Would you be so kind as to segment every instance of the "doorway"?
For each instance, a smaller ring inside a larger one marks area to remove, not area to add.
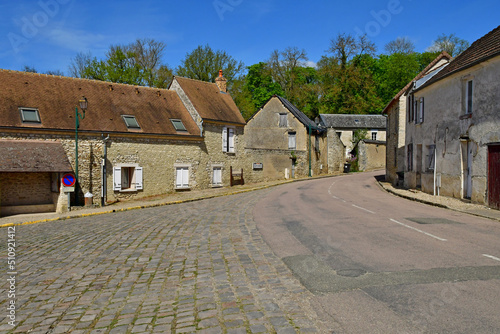
[[[489,145],[488,148],[488,205],[492,208],[496,209],[500,209],[500,149],[500,145]]]

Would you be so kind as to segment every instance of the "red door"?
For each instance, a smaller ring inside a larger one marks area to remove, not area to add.
[[[489,145],[488,148],[488,202],[489,206],[496,209],[500,209],[500,145]]]

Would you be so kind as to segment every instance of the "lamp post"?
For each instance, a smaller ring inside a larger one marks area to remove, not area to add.
[[[82,114],[81,115],[78,111],[78,106],[75,107],[75,176],[76,180],[75,195],[75,201],[77,205],[78,203],[78,187],[79,183],[78,164],[78,139],[79,117],[83,120],[85,117],[85,112],[88,106],[88,102],[86,98],[82,97],[83,98],[79,100],[80,109],[82,110]]]

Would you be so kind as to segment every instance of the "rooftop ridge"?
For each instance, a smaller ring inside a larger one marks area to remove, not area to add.
[[[95,79],[79,78],[68,76],[53,75],[51,74],[37,73],[21,71],[6,69],[1,69],[0,67],[0,72],[7,72],[30,76],[37,76],[41,77],[42,76],[65,80],[64,79],[70,80],[83,81],[91,82],[99,84],[113,85],[129,87],[145,89],[149,89],[158,91],[159,90],[164,91],[171,92],[168,88],[161,88],[145,86],[135,85],[123,83],[119,83],[108,81],[104,81]]]

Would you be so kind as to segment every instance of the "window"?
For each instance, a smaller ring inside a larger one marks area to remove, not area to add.
[[[222,186],[222,167],[218,166],[214,166],[213,168],[212,185],[214,187],[218,187]]]
[[[123,115],[122,117],[124,120],[127,126],[127,128],[132,129],[141,129],[135,117],[136,116]]]
[[[41,123],[41,119],[40,118],[38,109],[30,108],[20,108],[21,118],[23,123]]]
[[[222,133],[222,148],[223,152],[232,153],[236,152],[235,151],[235,129],[233,128],[224,127]]]
[[[288,148],[291,149],[296,149],[296,132],[289,132],[288,135]]]
[[[409,171],[413,171],[413,144],[409,144],[408,146],[407,144],[407,170]]]
[[[375,130],[372,130],[371,135],[371,139],[373,140],[377,140],[377,132],[379,131]]]
[[[182,121],[180,120],[171,119],[171,121],[176,131],[180,131],[187,132],[187,130]]]
[[[113,168],[113,177],[114,191],[118,191],[122,192],[142,190],[143,188],[143,168],[136,166],[118,166]]]
[[[465,113],[468,114],[472,114],[473,110],[473,90],[474,92],[473,84],[473,80],[468,80],[467,82],[466,80],[466,85],[465,90],[466,88],[465,97]]]
[[[185,189],[189,188],[189,167],[187,166],[183,166],[181,167],[176,167],[176,189]]]
[[[287,113],[280,113],[279,116],[279,126],[280,128],[284,128],[288,127],[287,117]]]

